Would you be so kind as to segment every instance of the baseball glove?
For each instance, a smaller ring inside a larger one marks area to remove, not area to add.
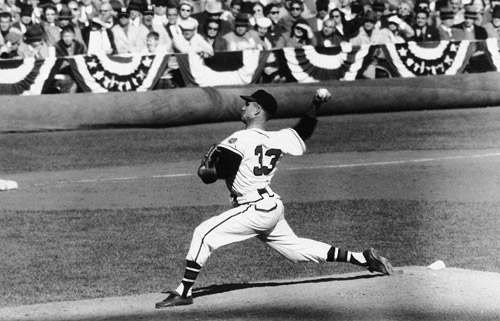
[[[214,183],[217,179],[217,173],[216,168],[218,160],[220,155],[220,151],[217,147],[217,144],[213,144],[204,156],[201,162],[201,164],[198,170],[198,175],[202,180],[206,184]]]

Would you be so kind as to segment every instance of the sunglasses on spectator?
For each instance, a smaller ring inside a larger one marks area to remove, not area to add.
[[[181,11],[187,12],[191,12],[191,9],[181,9]]]
[[[294,11],[299,11],[302,9],[299,7],[292,7],[291,10]]]
[[[217,31],[220,29],[217,27],[208,27],[207,31],[208,30]]]
[[[271,11],[270,14],[279,14],[279,11]]]

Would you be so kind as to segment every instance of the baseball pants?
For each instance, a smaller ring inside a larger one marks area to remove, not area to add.
[[[194,231],[192,241],[186,259],[195,262],[203,267],[213,251],[222,246],[252,238],[257,237],[286,258],[293,262],[312,262],[321,263],[326,261],[331,245],[308,239],[297,237],[285,219],[283,202],[277,195],[272,196],[266,195],[261,201],[240,205],[201,223]]]

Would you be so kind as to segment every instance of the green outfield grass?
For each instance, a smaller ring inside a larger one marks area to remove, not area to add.
[[[156,292],[176,286],[183,274],[184,256],[188,247],[193,227],[203,220],[222,211],[222,206],[207,207],[151,208],[115,210],[34,212],[0,212],[2,248],[2,262],[0,266],[0,306]],[[311,203],[287,203],[287,219],[298,235],[321,240],[347,249],[362,250],[368,246],[376,247],[397,266],[427,265],[439,259],[454,267],[500,272],[500,261],[495,244],[500,244],[500,236],[498,232],[500,203],[458,203],[414,201],[359,200],[355,201],[327,201]],[[199,278],[196,288],[212,285],[327,275],[361,269],[340,263],[319,265],[313,263],[295,264],[289,262],[256,240],[227,246],[216,251]]]

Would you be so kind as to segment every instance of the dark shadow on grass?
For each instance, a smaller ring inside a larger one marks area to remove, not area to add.
[[[284,286],[289,285],[302,284],[315,283],[330,282],[347,281],[363,279],[368,279],[378,277],[382,277],[385,275],[379,274],[371,274],[367,275],[362,275],[350,277],[338,277],[322,278],[298,281],[270,281],[266,282],[246,283],[232,283],[228,284],[212,285],[205,287],[193,289],[193,298],[222,293],[250,288],[271,287]]]

